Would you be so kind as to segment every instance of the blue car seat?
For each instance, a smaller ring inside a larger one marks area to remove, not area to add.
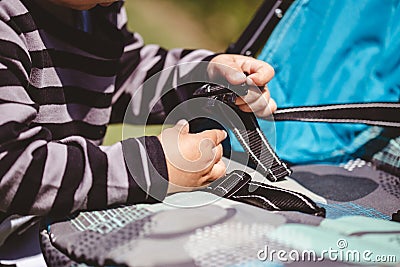
[[[274,31],[258,58],[269,63],[275,68],[276,74],[274,78],[269,84],[271,94],[280,107],[361,102],[398,102],[400,98],[400,0],[333,1],[299,0],[294,2]],[[276,123],[276,152],[282,159],[295,164],[319,163],[326,162],[337,163],[345,161],[369,141],[380,135],[382,128],[356,124],[310,123],[286,121]],[[233,150],[242,151],[240,144],[235,137],[231,136]],[[271,124],[263,120],[259,120],[260,127],[267,132]]]

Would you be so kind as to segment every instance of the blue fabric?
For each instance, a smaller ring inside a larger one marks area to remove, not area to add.
[[[345,1],[329,0],[298,0],[293,4],[275,30],[259,57],[273,66],[276,72],[275,78],[269,83],[271,94],[280,107],[338,103],[382,101],[399,101],[400,97],[400,0],[349,0]],[[328,162],[344,160],[370,139],[376,137],[377,130],[364,125],[309,123],[299,122],[276,122],[276,149],[279,156],[288,161],[294,163]],[[261,127],[265,130],[271,125],[259,119]],[[238,140],[233,140],[234,149],[241,150]]]

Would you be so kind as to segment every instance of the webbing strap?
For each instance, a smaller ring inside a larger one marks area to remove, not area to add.
[[[254,56],[266,42],[276,26],[287,10],[294,1],[295,0],[265,0],[262,4],[258,9],[254,16],[246,28],[236,42],[230,45],[226,51],[226,53],[233,54],[240,54],[250,56]]]
[[[283,161],[281,161],[272,148],[267,139],[260,129],[254,114],[245,114],[238,110],[238,114],[242,117],[242,121],[246,124],[244,129],[231,124],[229,126],[244,149],[259,171],[265,175],[270,181],[276,181],[292,173]],[[252,19],[237,41],[229,46],[225,53],[234,54],[240,54],[250,56],[254,56],[265,43],[282,17],[294,0],[264,0]]]
[[[340,123],[358,123],[370,125],[389,127],[400,127],[400,103],[390,102],[379,102],[375,103],[361,103],[339,104],[330,105],[308,106],[278,109],[274,114],[273,117],[275,121],[300,121],[317,122]]]
[[[377,103],[357,103],[341,104],[298,107],[279,109],[273,114],[276,121],[285,121],[289,120],[298,121],[318,122],[339,123],[359,123],[378,126],[393,127],[400,127],[400,103],[390,102],[381,102]],[[265,175],[270,181],[276,181],[293,173],[290,169],[277,155],[260,128],[253,114],[237,111],[241,119],[244,123],[245,129],[242,129],[235,125],[231,125],[231,129],[247,154],[256,166],[258,171]]]
[[[237,124],[226,115],[225,118],[226,125],[230,128],[238,140],[249,157],[249,160],[252,161],[258,171],[271,181],[277,181],[291,174],[292,172],[288,166],[280,159],[268,141],[268,140],[260,128],[254,113],[247,113],[240,110],[236,107],[233,107],[240,119],[241,123],[240,125],[235,125]]]
[[[202,97],[207,96],[209,99],[208,103],[205,108],[206,112],[211,112],[218,117],[218,121],[222,124],[231,129],[238,140],[249,157],[248,160],[251,161],[258,171],[271,181],[277,181],[292,173],[285,163],[278,157],[268,141],[267,138],[261,130],[254,114],[241,111],[234,103],[235,101],[234,93],[227,87],[210,84],[206,84],[198,89],[193,95],[196,97]],[[235,112],[238,117],[228,114],[220,103],[228,104]]]
[[[324,208],[318,206],[315,202],[305,195],[301,193],[270,185],[253,181],[250,181],[237,192],[237,193],[230,197],[231,199],[257,206],[264,209],[275,211],[299,211],[308,214],[312,214],[318,216],[325,217],[326,211]]]
[[[250,158],[257,167],[256,169],[264,175],[271,181],[277,181],[291,174],[292,172],[282,160],[278,157],[261,130],[258,128],[254,130],[241,130],[234,127],[233,132]]]

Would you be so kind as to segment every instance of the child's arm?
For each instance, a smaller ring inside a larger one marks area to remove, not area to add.
[[[0,182],[0,211],[10,214],[36,214],[40,215],[49,214],[64,216],[81,209],[98,209],[117,204],[144,202],[155,202],[151,196],[155,190],[161,198],[166,195],[168,175],[163,150],[157,137],[150,137],[128,140],[110,147],[99,147],[79,136],[72,136],[59,141],[54,141],[51,132],[44,127],[34,124],[39,112],[39,107],[30,97],[28,91],[31,70],[36,67],[32,65],[24,35],[20,35],[2,19],[0,23]],[[123,155],[123,146],[129,147],[129,157],[135,161],[133,167],[128,171]],[[148,158],[143,152],[147,147],[151,147]],[[140,188],[139,183],[144,189]]]

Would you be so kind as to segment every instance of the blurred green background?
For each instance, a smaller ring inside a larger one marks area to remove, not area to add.
[[[215,51],[221,52],[225,50],[228,44],[235,40],[240,34],[250,20],[255,11],[263,1],[259,0],[144,0],[127,0],[126,5],[129,18],[129,28],[133,31],[137,31],[143,36],[146,43],[153,43],[160,44],[167,48],[177,47],[192,48],[206,48]]]
[[[171,48],[178,47],[191,49],[200,48],[208,49],[217,52],[223,52],[229,44],[235,41],[240,35],[251,19],[257,9],[261,4],[263,0],[144,0],[126,0],[125,5],[129,19],[128,26],[130,30],[141,34],[146,44],[156,43],[166,48]],[[140,136],[144,134],[149,135],[157,135],[160,131],[161,127],[153,126],[147,127],[145,131],[142,126],[125,126],[123,138],[134,137]],[[114,125],[109,127],[107,133],[104,143],[106,145],[114,143],[122,139],[122,125]]]

